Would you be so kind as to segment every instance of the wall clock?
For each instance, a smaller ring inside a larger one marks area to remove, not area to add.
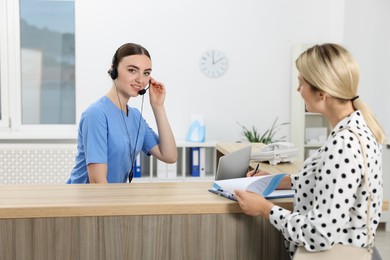
[[[211,78],[217,78],[222,76],[226,71],[228,67],[228,61],[226,56],[223,52],[216,50],[211,50],[206,52],[201,56],[199,65],[201,70],[203,74]]]

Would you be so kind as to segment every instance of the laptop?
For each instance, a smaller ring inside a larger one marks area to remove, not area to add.
[[[251,155],[251,151],[252,147],[248,146],[243,148],[242,148],[231,153],[223,156],[219,158],[219,161],[216,175],[214,180],[220,180],[246,177],[246,174],[248,171],[249,164]]]

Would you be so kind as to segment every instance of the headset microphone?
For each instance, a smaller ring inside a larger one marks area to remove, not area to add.
[[[144,89],[142,89],[137,93],[140,95],[144,95],[150,86],[150,82],[148,86],[148,87]]]

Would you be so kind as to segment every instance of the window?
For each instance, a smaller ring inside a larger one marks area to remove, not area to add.
[[[1,72],[0,75],[0,121],[1,121],[3,120],[2,115],[2,103],[3,103],[1,99],[2,99],[1,86]],[[1,62],[0,64],[0,73],[1,71]],[[0,55],[0,60],[1,58],[1,53]]]
[[[5,34],[7,30],[6,15],[6,10],[4,1],[0,0],[0,127],[6,126],[8,122],[6,121],[8,120],[6,108],[7,106],[6,97],[5,84],[4,69],[6,66],[5,59],[6,55],[5,50],[6,36]]]
[[[76,124],[75,81],[75,15],[74,0],[0,0],[0,122],[1,132],[6,133],[34,130],[50,131],[54,128],[63,129],[65,133],[69,128],[74,129]]]
[[[75,64],[74,1],[34,0],[20,0],[20,31],[21,61],[21,88],[22,124],[75,124]]]

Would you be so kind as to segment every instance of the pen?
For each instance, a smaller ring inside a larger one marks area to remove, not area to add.
[[[254,172],[252,176],[254,176],[257,172],[259,169],[260,164],[257,164],[257,165]]]

